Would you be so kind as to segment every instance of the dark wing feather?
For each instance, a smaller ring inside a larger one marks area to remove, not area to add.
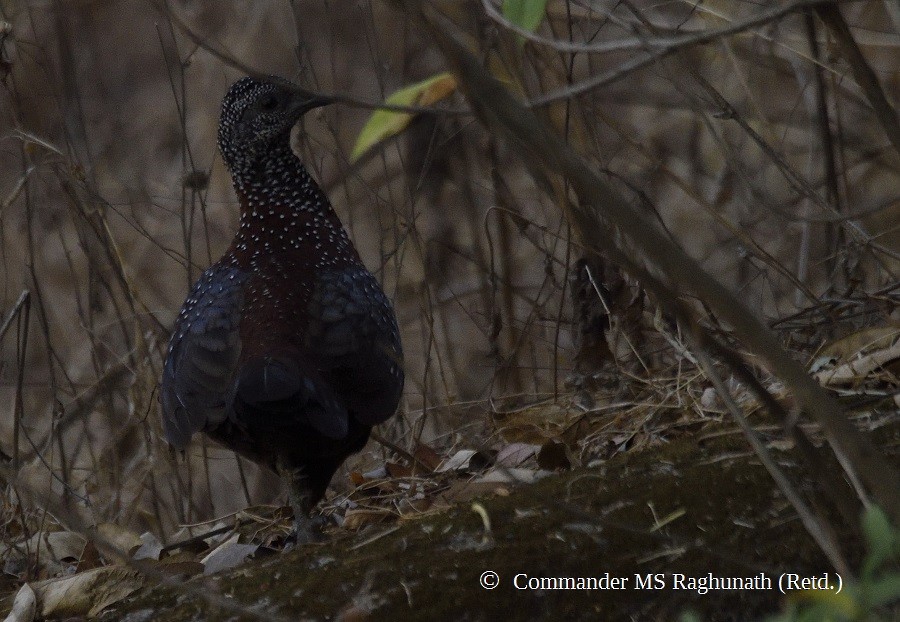
[[[225,407],[241,348],[239,330],[243,300],[243,284],[247,276],[238,268],[228,265],[215,264],[202,274],[184,304],[177,320],[164,367],[161,388],[164,431],[168,442],[178,448],[184,448],[194,433],[221,423],[226,417]]]
[[[320,357],[322,374],[356,419],[367,426],[383,422],[394,414],[403,388],[402,352],[397,324],[391,305],[372,274],[359,265],[340,270],[320,271],[309,305],[310,322],[307,329],[305,346]]]
[[[241,366],[235,385],[234,396],[229,405],[239,425],[270,433],[276,433],[280,430],[293,431],[297,423],[308,425],[328,438],[343,439],[348,433],[348,417],[347,412],[317,371],[302,363],[298,357],[286,353],[276,356],[258,357],[248,360]]]

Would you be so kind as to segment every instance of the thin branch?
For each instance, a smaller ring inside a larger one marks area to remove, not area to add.
[[[895,150],[900,154],[900,123],[898,119],[897,112],[888,100],[874,72],[854,39],[849,27],[836,5],[826,4],[815,8],[816,12],[834,36],[844,57],[849,64],[857,83],[864,93]]]
[[[768,11],[763,11],[752,17],[721,28],[704,30],[694,33],[672,37],[661,36],[648,39],[637,37],[587,44],[547,38],[525,29],[510,21],[497,11],[489,0],[482,0],[482,4],[488,16],[505,28],[532,42],[550,47],[557,51],[569,53],[601,53],[652,48],[660,48],[655,54],[667,55],[686,47],[705,44],[717,39],[740,33],[781,19],[793,13],[809,7],[816,7],[830,0],[797,0]]]
[[[716,370],[710,358],[694,339],[690,330],[684,334],[694,343],[696,353],[701,366],[733,418],[741,429],[754,451],[778,487],[797,512],[805,528],[828,558],[835,570],[845,577],[853,577],[850,568],[841,551],[833,530],[812,511],[797,490],[779,467],[766,447],[759,438],[733,398],[720,374]]]
[[[268,72],[249,66],[233,56],[209,43],[182,20],[166,6],[160,6],[159,8],[176,27],[196,45],[212,55],[228,66],[236,69],[250,76],[259,77],[269,77]],[[453,116],[467,116],[472,114],[470,110],[415,106],[402,106],[364,100],[341,94],[322,94],[336,103],[340,103],[364,109],[411,113],[429,113]]]

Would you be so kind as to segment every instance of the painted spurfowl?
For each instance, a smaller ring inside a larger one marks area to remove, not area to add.
[[[290,147],[290,131],[303,114],[332,100],[308,92],[280,78],[243,78],[232,86],[223,100],[217,141],[240,203],[240,227],[224,257],[203,273],[187,297],[176,322],[166,358],[161,385],[162,420],[166,439],[181,450],[198,430],[243,455],[278,472],[286,482],[295,516],[294,532],[298,542],[313,540],[319,533],[309,511],[320,501],[335,471],[348,456],[364,447],[372,426],[388,419],[397,409],[404,383],[401,343],[393,308],[373,275],[365,268],[331,204]]]

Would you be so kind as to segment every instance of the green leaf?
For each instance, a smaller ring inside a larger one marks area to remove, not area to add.
[[[900,574],[895,573],[884,576],[876,580],[865,583],[862,587],[866,600],[866,604],[870,607],[875,608],[892,603],[900,602]]]
[[[377,110],[372,114],[359,134],[351,155],[351,161],[357,160],[361,155],[380,142],[397,134],[407,127],[413,116],[411,113]],[[385,100],[386,104],[401,106],[427,106],[448,96],[456,89],[456,80],[451,73],[442,73],[396,91]]]
[[[864,562],[862,573],[864,577],[869,577],[890,558],[897,554],[898,536],[884,511],[876,506],[872,506],[864,514],[862,520],[862,527],[867,544],[868,554]]]
[[[534,32],[540,24],[545,15],[547,0],[504,0],[502,10],[504,17],[514,24],[530,32]]]

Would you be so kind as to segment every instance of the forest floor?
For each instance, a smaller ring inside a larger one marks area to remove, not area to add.
[[[686,612],[696,612],[700,620],[758,620],[783,609],[789,598],[778,591],[781,573],[796,573],[804,577],[834,576],[831,567],[734,425],[722,421],[695,434],[642,450],[620,452],[598,466],[549,475],[532,484],[515,487],[501,483],[479,489],[473,499],[414,517],[367,525],[354,533],[335,528],[326,542],[252,560],[230,571],[147,588],[103,614],[102,620],[143,621],[268,619],[301,620],[429,619],[442,620],[525,620],[536,619],[671,620]],[[619,589],[564,590],[528,589],[528,580],[550,577],[587,577],[619,579]],[[801,490],[822,492],[817,479],[804,472],[791,446],[769,442],[778,464]],[[705,593],[689,583],[689,577],[767,577],[772,589],[712,590]],[[894,416],[870,432],[896,463],[900,439],[900,418]],[[837,535],[855,567],[864,555],[859,538],[848,530]],[[499,584],[489,591],[479,584],[488,570],[497,574]],[[658,574],[662,583],[639,587],[638,578]],[[211,603],[205,594],[219,594],[225,603]],[[684,585],[675,582],[684,574]]]

